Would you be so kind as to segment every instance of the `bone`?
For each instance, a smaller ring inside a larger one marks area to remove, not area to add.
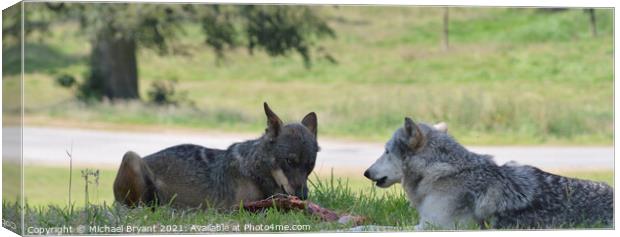
[[[290,195],[294,195],[294,190],[289,183],[287,178],[281,169],[274,169],[276,170],[272,170],[271,173],[277,184],[283,188],[286,193]]]

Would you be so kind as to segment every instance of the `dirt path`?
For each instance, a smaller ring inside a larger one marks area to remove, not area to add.
[[[225,134],[206,134],[202,135],[177,133],[131,132],[115,132],[92,130],[40,127],[28,127],[23,129],[24,135],[24,164],[50,164],[63,166],[68,165],[68,160],[65,150],[70,150],[73,142],[74,164],[80,166],[117,167],[124,153],[130,149],[142,155],[147,155],[166,147],[183,143],[192,143],[214,148],[225,148],[232,143],[254,138],[258,136],[231,135]],[[523,164],[530,164],[541,168],[554,170],[579,169],[613,169],[614,161],[614,151],[612,146],[604,147],[536,147],[516,146],[490,147],[474,146],[469,148],[475,152],[494,155],[496,161],[500,164],[513,160]],[[328,172],[333,168],[336,174],[350,173],[355,174],[360,173],[371,164],[383,152],[383,144],[320,139],[319,143],[321,147],[317,160],[316,171],[322,173]],[[18,141],[4,141],[12,144]]]

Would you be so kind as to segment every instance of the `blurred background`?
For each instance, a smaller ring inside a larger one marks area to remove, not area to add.
[[[111,182],[122,153],[132,148],[146,155],[180,141],[225,148],[231,142],[258,137],[266,126],[261,104],[265,100],[284,121],[295,122],[311,111],[317,112],[319,120],[319,143],[326,148],[319,158],[329,161],[322,170],[359,163],[361,167],[369,165],[382,151],[382,145],[402,123],[405,116],[427,123],[446,121],[451,134],[463,144],[471,146],[562,147],[570,150],[551,150],[538,155],[577,154],[584,158],[603,157],[595,173],[588,173],[585,177],[611,181],[613,176],[613,55],[612,9],[374,6],[287,6],[71,3],[29,3],[25,4],[25,69],[24,81],[25,103],[25,159],[31,159],[30,169],[26,169],[26,182],[35,185],[51,182],[52,178],[27,174],[56,173],[59,183],[67,179],[65,168],[42,168],[39,160],[65,167],[69,164],[68,151],[75,148],[74,158],[110,165],[102,175],[108,183],[101,188],[111,200]],[[18,81],[20,75],[18,7],[3,11],[3,82],[5,87]],[[575,146],[606,147],[603,151],[571,150]],[[39,190],[47,199],[38,200],[44,204],[54,191]],[[490,150],[500,154],[523,154],[510,150]],[[546,162],[553,170],[557,159]],[[370,157],[360,163],[355,157]],[[575,167],[589,166],[577,161]],[[352,172],[359,179],[359,169]]]

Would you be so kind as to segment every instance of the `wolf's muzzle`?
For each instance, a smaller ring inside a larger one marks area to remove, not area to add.
[[[371,173],[367,170],[366,170],[363,175],[367,178],[370,179],[371,179],[370,174]]]
[[[303,200],[306,200],[308,196],[308,189],[304,184],[304,186],[298,189],[296,189],[295,196],[296,196]]]
[[[373,182],[375,182],[377,186],[382,187],[386,184],[388,178],[389,177],[385,176],[378,178],[372,176],[369,170],[366,170],[363,175],[367,178]]]

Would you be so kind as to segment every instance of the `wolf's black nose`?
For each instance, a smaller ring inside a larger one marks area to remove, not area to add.
[[[301,199],[302,200],[306,200],[308,197],[308,191],[309,191],[307,187],[305,186],[303,187],[297,191],[296,191],[295,195]]]
[[[367,178],[370,179],[370,174],[368,170],[366,170],[363,175]]]

